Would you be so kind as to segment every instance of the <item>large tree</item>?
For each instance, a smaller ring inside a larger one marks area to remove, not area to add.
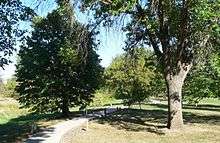
[[[163,68],[163,72],[167,87],[168,101],[168,122],[167,127],[171,129],[177,129],[183,127],[182,104],[182,89],[185,79],[195,60],[200,55],[199,49],[203,48],[206,50],[212,47],[213,40],[216,42],[220,34],[219,31],[219,0],[145,0],[126,0],[128,1],[120,0],[82,0],[83,3],[82,8],[90,7],[94,12],[95,17],[99,24],[101,20],[105,20],[104,24],[108,26],[112,24],[118,17],[126,19],[126,21],[130,21],[123,29],[128,33],[127,48],[131,48],[135,47],[139,44],[147,45],[153,48]]]
[[[22,4],[20,0],[1,0],[0,3],[0,68],[3,68],[4,70],[4,65],[6,65],[10,63],[11,62],[9,58],[9,56],[11,56],[16,49],[15,47],[17,40],[19,40],[25,31],[19,27],[19,23],[22,21],[26,20],[30,20],[34,14],[33,10],[30,9],[30,8],[23,5]]]
[[[86,106],[92,99],[94,90],[98,85],[102,68],[99,64],[100,60],[95,50],[97,46],[95,39],[95,32],[90,32],[88,27],[82,25],[74,20],[72,7],[65,3],[61,3],[57,10],[55,10],[45,18],[35,18],[33,25],[33,31],[29,37],[28,36],[22,45],[19,54],[20,59],[17,65],[16,75],[18,84],[16,89],[20,95],[19,98],[19,102],[25,107],[37,112],[53,112],[62,111],[64,116],[68,116],[69,111],[69,107],[80,106]]]

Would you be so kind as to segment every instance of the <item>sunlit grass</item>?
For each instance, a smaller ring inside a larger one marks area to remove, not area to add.
[[[19,108],[20,106],[18,102],[14,99],[10,98],[0,97],[0,142],[2,143],[17,142],[22,140],[28,137],[33,130],[32,131],[32,126],[35,125],[37,126],[37,130],[53,125],[65,119],[59,119],[55,118],[57,117],[56,115],[48,114],[47,115],[43,114],[39,115],[30,113],[27,109],[21,109]]]
[[[98,119],[90,123],[88,132],[82,131],[73,137],[72,138],[72,143],[137,143],[219,143],[220,139],[220,101],[217,99],[206,99],[196,107],[191,105],[184,105],[183,113],[184,119],[184,128],[180,130],[176,131],[171,131],[166,129],[167,111],[167,104],[148,104],[142,105],[142,109],[140,110],[138,105],[133,106],[132,109],[128,109],[120,111],[114,114],[104,118]]]
[[[95,122],[91,122],[89,126],[89,130],[86,132],[82,132],[73,138],[72,143],[219,143],[220,138],[219,133],[220,135],[220,127],[216,125],[215,126],[207,125],[195,125],[197,124],[191,125],[185,125],[184,129],[178,132],[170,132],[166,130],[163,130],[164,134],[160,135],[155,133],[148,132],[147,130],[137,131],[129,131],[125,129],[121,129],[115,128],[115,127],[108,124],[100,124]]]
[[[0,124],[2,124],[7,123],[10,119],[15,118],[19,116],[25,115],[28,114],[28,111],[24,109],[19,109],[19,105],[17,101],[11,98],[5,98],[1,97],[0,100]]]
[[[182,143],[195,143],[199,142],[204,143],[208,142],[213,143],[220,141],[220,100],[216,99],[204,99],[198,106],[184,105],[183,113],[185,126],[183,130],[173,133],[166,130],[167,105],[165,101],[160,104],[142,104],[141,111],[139,105],[134,105],[131,109],[122,111],[107,118],[103,118],[94,121],[89,124],[89,130],[86,132],[82,132],[75,137],[74,138],[73,143],[104,143],[102,142],[111,143],[144,143],[148,142],[153,143],[171,143],[175,142]],[[15,99],[2,97],[0,99],[0,142],[4,143],[20,141],[27,138],[30,134],[33,123],[37,125],[38,129],[48,127],[66,119],[56,118],[59,116],[51,114],[43,115],[29,113],[27,109],[19,109],[20,105]],[[98,99],[94,102],[100,107],[105,106],[109,106],[112,104],[116,106],[120,106],[121,101],[107,97],[103,100],[99,97],[104,95],[98,95]],[[77,111],[78,107],[76,108],[72,108],[71,111]],[[89,108],[94,110],[94,106]]]

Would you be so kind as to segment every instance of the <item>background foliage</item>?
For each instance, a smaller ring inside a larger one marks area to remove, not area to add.
[[[0,67],[4,69],[4,65],[9,65],[7,64],[11,63],[9,57],[14,53],[12,52],[16,50],[15,45],[17,44],[16,42],[20,39],[21,39],[25,31],[22,29],[21,28],[19,25],[21,21],[28,21],[32,19],[33,15],[35,15],[34,11],[28,7],[27,7],[23,5],[22,4],[20,0],[1,0],[0,3]]]
[[[151,51],[148,51],[143,48],[137,48],[131,53],[127,53],[119,56],[115,58],[111,64],[105,71],[104,76],[106,80],[106,85],[113,91],[114,91],[116,98],[123,99],[124,103],[125,104],[130,106],[131,105],[138,102],[139,103],[143,102],[146,99],[155,94],[159,95],[161,90],[157,90],[156,89],[156,88],[157,87],[152,85],[156,85],[156,81],[158,86],[158,82],[162,86],[162,80],[159,81],[154,79],[156,79],[156,77],[161,76],[156,71],[156,67],[154,64],[155,61]],[[155,90],[157,91],[157,93],[156,94]],[[162,87],[159,88],[162,89]]]

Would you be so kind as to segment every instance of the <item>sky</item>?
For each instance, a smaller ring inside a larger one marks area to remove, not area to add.
[[[101,64],[103,67],[107,67],[111,62],[114,57],[118,55],[123,53],[123,49],[122,48],[124,47],[125,35],[120,29],[108,29],[103,27],[101,28],[100,29],[100,33],[97,37],[101,42],[101,43],[97,51],[97,52],[100,56],[101,60]],[[22,2],[26,5],[36,9],[37,14],[41,16],[45,16],[54,9],[56,8],[56,4],[52,1],[45,3],[44,3],[40,5],[36,8],[37,3],[37,0],[34,3],[34,0],[22,0]],[[14,62],[12,64],[5,66],[5,70],[0,69],[0,75],[3,80],[6,80],[11,78],[15,73],[16,68],[15,67],[17,57],[17,53],[15,53],[11,58]],[[92,17],[91,14],[87,14],[87,13],[84,14],[75,9],[75,15],[77,20],[84,24],[86,24],[90,21]],[[24,25],[23,22],[20,26],[25,27],[30,29],[30,24],[25,23]]]

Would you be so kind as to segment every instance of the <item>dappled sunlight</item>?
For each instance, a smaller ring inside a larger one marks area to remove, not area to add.
[[[113,143],[117,142],[124,143],[134,143],[153,142],[158,143],[163,142],[168,143],[172,143],[179,142],[177,143],[195,142],[195,143],[199,142],[204,143],[208,142],[217,143],[220,138],[218,135],[220,134],[220,112],[216,112],[219,108],[219,106],[213,106],[214,110],[206,111],[202,110],[208,105],[193,107],[195,106],[188,106],[191,108],[184,109],[183,116],[184,114],[184,122],[185,124],[182,129],[176,130],[171,130],[167,129],[166,124],[167,116],[166,105],[156,104],[145,104],[144,109],[123,109],[119,111],[105,117],[99,118],[93,121],[89,125],[89,130],[85,132],[83,131],[73,135],[72,143],[94,143],[92,142],[101,143],[103,142],[108,143]]]

